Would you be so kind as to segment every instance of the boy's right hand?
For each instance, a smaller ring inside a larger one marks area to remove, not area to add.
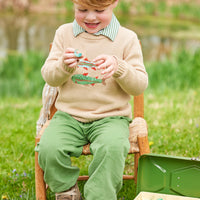
[[[67,65],[68,67],[72,68],[76,67],[79,61],[79,59],[83,57],[82,55],[79,57],[78,58],[75,54],[75,49],[71,48],[67,48],[64,54],[63,55],[63,63]]]

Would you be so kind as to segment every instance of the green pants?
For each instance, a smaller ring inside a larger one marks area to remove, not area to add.
[[[83,123],[76,120],[66,113],[59,111],[57,111],[46,130],[45,130],[37,147],[37,151],[39,152],[39,164],[44,171],[44,179],[53,192],[61,192],[67,190],[75,184],[79,175],[79,168],[75,166],[72,166],[70,156],[79,157],[82,152],[83,146],[89,142],[91,143],[90,150],[93,155],[93,159],[88,170],[89,178],[84,187],[84,195],[87,200],[116,200],[118,191],[122,188],[122,179],[125,162],[126,157],[128,153],[130,145],[128,140],[129,134],[129,124],[131,120],[126,117],[109,117],[89,123]]]

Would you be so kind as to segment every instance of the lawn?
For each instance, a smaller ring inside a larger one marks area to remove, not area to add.
[[[13,99],[5,99],[1,100],[0,109],[1,114],[0,117],[1,124],[0,131],[1,132],[0,139],[1,152],[0,161],[0,167],[1,171],[0,176],[0,194],[6,195],[11,199],[30,199],[34,199],[34,143],[36,120],[37,120],[41,104],[41,100],[38,98],[24,100],[19,98]],[[145,92],[145,119],[147,120],[149,133],[149,138],[152,153],[191,157],[198,157],[199,155],[200,144],[199,140],[200,130],[200,117],[199,113],[200,107],[200,89],[196,90],[180,91],[175,92],[171,91],[164,93],[159,93]],[[82,166],[82,173],[87,171],[87,166],[91,158],[87,159],[84,158],[82,161],[74,160],[80,166]],[[121,198],[125,196],[125,199],[133,199],[133,197],[127,197],[126,192],[129,188],[129,184],[133,184],[131,180],[125,186],[124,190],[120,193]],[[135,195],[133,191],[130,191],[131,195],[129,193],[128,196]],[[129,157],[127,163],[132,164],[129,161]]]

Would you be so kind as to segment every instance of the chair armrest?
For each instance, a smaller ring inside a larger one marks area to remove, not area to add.
[[[140,154],[144,152],[148,153],[149,144],[148,141],[148,135],[147,124],[143,117],[135,117],[129,127],[130,134],[129,136],[130,148],[129,153],[140,152]],[[145,148],[146,150],[143,149]],[[142,141],[144,142],[141,142]]]

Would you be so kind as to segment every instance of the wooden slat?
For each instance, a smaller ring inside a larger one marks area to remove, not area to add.
[[[81,176],[79,176],[78,181],[87,181],[89,178],[89,176],[85,175]],[[134,176],[132,175],[123,175],[123,179],[126,180],[134,180]]]
[[[90,144],[86,144],[88,145],[84,145],[83,148],[82,155],[91,155],[90,148]],[[130,149],[134,149],[135,148],[131,148],[130,147],[128,155],[129,154],[133,154],[138,152],[135,151]]]

